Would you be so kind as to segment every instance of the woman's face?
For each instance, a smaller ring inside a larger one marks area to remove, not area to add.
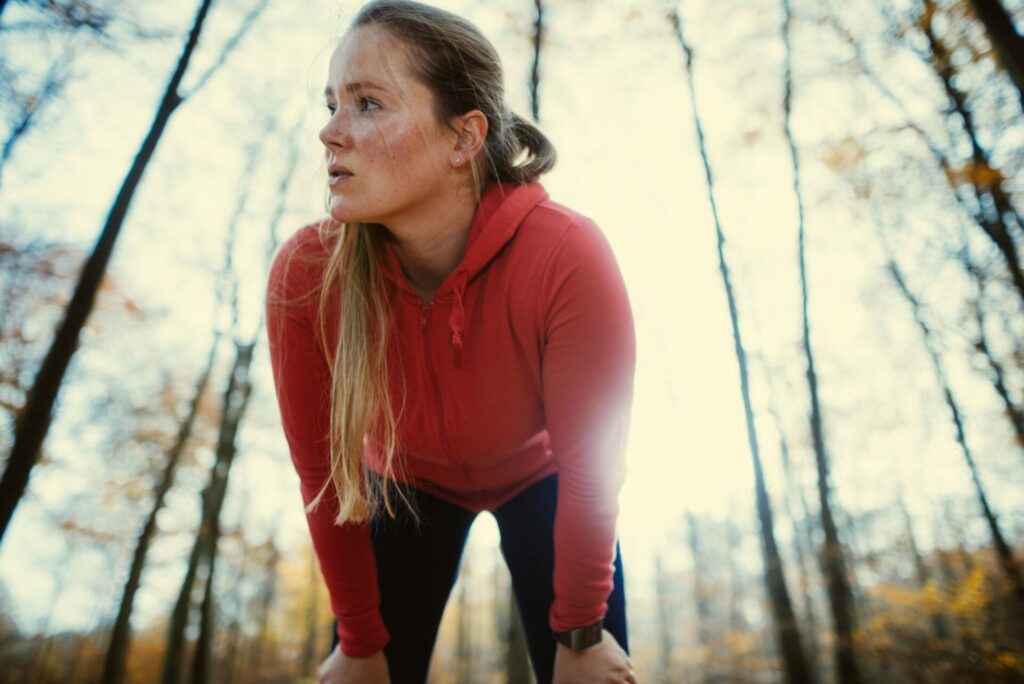
[[[318,135],[325,147],[330,197],[329,212],[336,221],[388,224],[398,219],[429,209],[431,203],[445,197],[453,176],[451,162],[455,138],[435,120],[432,92],[411,74],[401,43],[383,30],[371,25],[350,31],[336,49],[331,59],[325,96],[330,118]]]

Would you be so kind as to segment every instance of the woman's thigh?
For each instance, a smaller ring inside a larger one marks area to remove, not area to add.
[[[386,517],[370,527],[376,561],[382,618],[391,636],[384,650],[393,684],[421,684],[425,682],[440,623],[449,596],[457,578],[465,542],[476,513],[416,489],[408,488],[407,492],[416,498],[421,521],[418,526],[409,514],[404,503],[399,500],[397,518]]]
[[[511,574],[513,589],[524,627],[533,668],[539,684],[547,684],[551,682],[557,645],[550,633],[549,610],[554,599],[553,583],[554,551],[553,533],[557,494],[558,474],[556,473],[539,481],[493,512],[501,533],[501,550]],[[608,599],[608,609],[604,619],[604,626],[624,650],[629,652],[626,618],[623,567],[618,541],[616,544],[612,592]]]

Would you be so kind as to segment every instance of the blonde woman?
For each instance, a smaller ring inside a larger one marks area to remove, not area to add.
[[[319,137],[325,149],[330,216],[300,229],[278,249],[269,274],[266,304],[270,353],[282,423],[299,481],[308,525],[336,619],[334,649],[318,670],[324,684],[424,683],[442,614],[457,577],[468,529],[482,510],[494,514],[538,683],[637,682],[628,651],[622,566],[616,528],[635,369],[635,339],[630,301],[609,243],[592,220],[552,200],[537,179],[555,164],[555,149],[539,129],[508,109],[497,51],[473,24],[453,14],[421,3],[384,0],[362,6],[332,55],[325,88],[326,120]]]

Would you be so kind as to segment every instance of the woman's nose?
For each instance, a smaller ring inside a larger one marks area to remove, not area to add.
[[[331,116],[319,132],[319,137],[322,143],[328,147],[335,145],[341,146],[347,143],[349,132],[348,124],[344,120],[344,116],[342,112],[336,110]]]

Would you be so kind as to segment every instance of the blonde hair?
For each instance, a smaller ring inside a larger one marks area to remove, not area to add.
[[[387,346],[390,338],[389,287],[381,268],[386,228],[375,223],[332,224],[338,239],[327,262],[319,300],[319,336],[326,355],[326,310],[332,292],[339,292],[342,312],[335,350],[332,367],[330,426],[330,475],[308,508],[316,506],[331,484],[339,502],[335,524],[373,520],[384,509],[394,517],[389,490],[402,466],[397,429],[402,407],[391,406]],[[479,159],[470,159],[477,199],[490,182],[523,183],[534,181],[556,164],[555,147],[536,126],[510,111],[505,100],[502,65],[494,47],[474,24],[452,13],[422,3],[405,0],[377,0],[362,6],[347,31],[370,25],[381,26],[405,47],[407,62],[414,76],[432,90],[437,121],[446,126],[456,116],[478,108],[487,118],[488,132]],[[384,478],[373,477],[363,463],[364,434],[374,439],[384,449]],[[418,514],[401,487],[395,487],[418,522]]]

